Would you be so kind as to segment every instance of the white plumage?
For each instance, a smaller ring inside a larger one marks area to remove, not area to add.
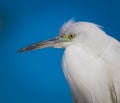
[[[75,32],[77,35],[76,39],[73,40],[71,44],[66,47],[63,58],[63,67],[64,73],[69,83],[73,98],[74,102],[75,103],[120,103],[120,62],[119,64],[120,58],[120,49],[119,47],[120,45],[118,41],[114,39],[109,36],[104,32],[96,25],[92,23],[84,22],[78,22],[76,23],[72,21],[67,22],[69,23],[64,24],[60,32]]]
[[[70,20],[61,27],[60,31],[60,35],[53,39],[52,39],[45,41],[20,49],[19,52],[22,52],[34,49],[42,48],[50,46],[57,47],[63,47],[66,49],[65,50],[62,62],[63,64],[63,70],[66,78],[69,84],[74,103],[120,103],[120,51],[120,43],[115,39],[106,34],[102,29],[101,31],[100,26],[99,26],[95,24],[87,22],[75,22],[72,20]]]

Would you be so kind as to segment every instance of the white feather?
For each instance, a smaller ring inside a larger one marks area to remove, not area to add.
[[[113,38],[109,36],[103,31],[95,24],[87,22],[75,22],[72,20],[68,21],[70,22],[64,24],[60,30],[60,34],[72,32],[76,34],[76,38],[72,40],[72,42],[67,45],[64,44],[66,47],[63,58],[63,70],[66,78],[70,86],[74,102],[75,103],[120,103],[120,62],[119,64],[120,58],[120,53],[119,42]]]

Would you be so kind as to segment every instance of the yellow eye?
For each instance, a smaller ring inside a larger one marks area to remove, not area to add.
[[[74,38],[75,38],[75,34],[73,33],[69,33],[68,37],[70,40]]]

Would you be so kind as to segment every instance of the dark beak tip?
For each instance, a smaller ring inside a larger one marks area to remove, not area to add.
[[[21,49],[17,50],[18,53],[20,53],[24,52],[24,49]]]
[[[17,51],[19,53],[30,51],[36,49],[36,46],[34,45],[30,46],[27,47],[23,48],[22,48]]]
[[[28,51],[28,49],[26,48],[22,48],[20,49],[16,52],[20,53]]]

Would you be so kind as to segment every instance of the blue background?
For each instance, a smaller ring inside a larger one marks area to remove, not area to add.
[[[74,16],[76,21],[88,21],[96,23],[100,25],[104,26],[104,30],[110,35],[114,37],[120,41],[120,4],[119,0],[58,0],[60,1],[54,0],[13,0],[0,0],[0,103],[72,103],[72,101],[69,89],[67,82],[64,77],[62,70],[61,63],[62,56],[65,49],[59,49],[49,48],[23,53],[17,53],[16,51],[20,48],[32,43],[47,39],[53,37],[57,35],[60,27],[63,23]]]

